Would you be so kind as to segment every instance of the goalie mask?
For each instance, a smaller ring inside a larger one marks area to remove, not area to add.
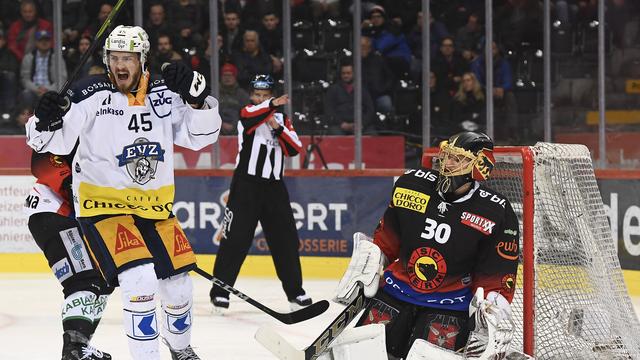
[[[149,38],[145,30],[138,26],[129,26],[119,25],[110,33],[105,42],[103,50],[103,62],[106,66],[109,73],[111,70],[109,64],[109,52],[114,51],[131,52],[140,54],[141,71],[145,73],[147,56],[150,48]]]
[[[493,141],[486,135],[482,133],[472,132],[461,132],[440,143],[440,151],[438,156],[439,162],[439,176],[437,186],[437,190],[443,193],[449,193],[453,192],[465,184],[474,180],[483,181],[488,179],[495,163],[493,152]]]

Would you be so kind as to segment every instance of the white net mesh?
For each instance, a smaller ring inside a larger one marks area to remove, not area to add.
[[[532,147],[534,155],[534,250],[535,258],[534,339],[536,359],[640,359],[640,325],[635,314],[624,283],[612,236],[596,181],[588,148],[580,145],[539,143]],[[522,232],[522,213],[523,165],[521,157],[516,154],[501,154],[496,155],[497,164],[487,184],[509,198],[520,219]],[[518,330],[515,346],[522,350],[522,266],[518,273],[516,296],[512,305]]]

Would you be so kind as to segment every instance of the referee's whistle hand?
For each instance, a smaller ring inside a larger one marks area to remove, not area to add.
[[[287,94],[285,94],[273,100],[273,105],[276,106],[280,106],[288,104],[289,100],[289,98]]]

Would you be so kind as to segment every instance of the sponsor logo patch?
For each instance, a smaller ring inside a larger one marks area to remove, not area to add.
[[[171,333],[177,334],[181,334],[186,332],[190,328],[191,324],[191,312],[189,311],[180,315],[166,314],[167,327]]]
[[[154,311],[150,313],[141,313],[143,314],[135,313],[131,313],[132,319],[132,334],[131,334],[134,339],[152,339],[158,336],[156,317]]]
[[[416,212],[425,213],[430,196],[420,192],[404,188],[398,187],[394,190],[392,198],[393,203],[395,207],[405,208]]]
[[[503,290],[504,290],[509,293],[513,293],[515,290],[516,283],[514,274],[507,274],[502,278],[501,283]]]
[[[129,230],[121,224],[118,224],[115,246],[115,254],[116,254],[135,248],[144,247],[144,243]]]
[[[93,269],[89,256],[77,228],[71,228],[59,232],[59,234],[67,251],[70,256],[71,263],[75,272],[77,273]]]
[[[57,262],[53,265],[52,270],[57,279],[61,282],[72,276],[72,272],[71,267],[69,263],[66,258],[64,258]]]
[[[517,231],[515,230],[509,229],[505,229],[504,232],[504,234],[515,236],[517,235]]]
[[[192,249],[189,242],[186,238],[182,231],[176,226],[174,226],[174,257],[185,253],[192,252]]]
[[[154,299],[154,295],[143,295],[139,296],[134,296],[130,298],[130,301],[136,303],[142,302],[146,302],[153,301]]]
[[[422,247],[413,251],[407,265],[407,271],[411,285],[416,288],[423,290],[431,290],[440,286],[444,280],[447,272],[447,265],[445,259],[437,250],[430,247]]]
[[[496,246],[496,250],[499,256],[507,260],[513,261],[518,259],[518,244],[517,240],[513,240],[509,241],[500,241]]]
[[[495,225],[495,222],[478,215],[468,212],[463,212],[461,216],[461,223],[481,232],[486,235],[491,234]]]

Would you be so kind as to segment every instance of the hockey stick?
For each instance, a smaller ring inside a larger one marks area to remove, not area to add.
[[[368,300],[364,295],[364,291],[361,285],[358,294],[358,295],[320,335],[313,343],[303,350],[299,350],[294,347],[269,325],[264,325],[259,328],[255,335],[255,339],[279,359],[284,360],[311,360],[315,359],[328,349],[330,344],[346,327],[367,304]]]
[[[93,53],[97,47],[101,42],[101,38],[115,17],[126,0],[118,0],[106,19],[96,34],[94,40],[91,45],[89,49],[84,53],[75,69],[70,77],[66,81],[63,86],[57,93],[61,96],[65,96],[71,85],[75,81],[79,74],[81,69]]]
[[[196,267],[194,271],[205,278],[213,282],[214,284],[231,293],[278,320],[283,323],[288,324],[295,324],[315,317],[325,312],[329,306],[329,302],[325,300],[321,300],[299,310],[289,313],[280,313],[273,310],[262,304],[210,274],[200,268]]]

